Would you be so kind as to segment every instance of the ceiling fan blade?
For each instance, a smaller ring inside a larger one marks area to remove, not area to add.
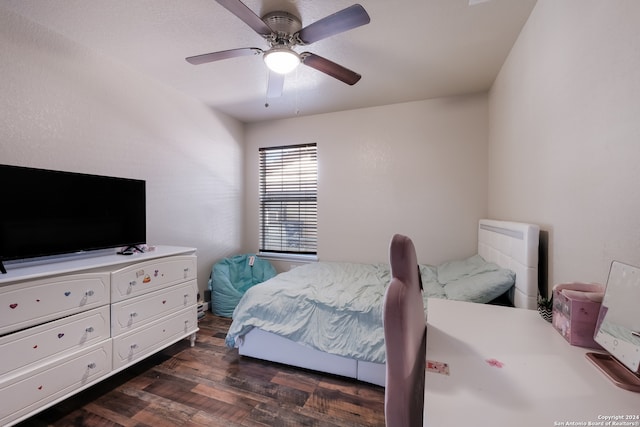
[[[269,73],[267,91],[267,98],[276,98],[281,96],[283,91],[285,75],[271,71]]]
[[[258,48],[239,48],[235,49],[228,50],[209,53],[195,56],[187,57],[186,61],[194,65],[196,65],[242,56],[256,55],[264,52]]]
[[[364,8],[359,4],[355,4],[317,21],[301,29],[297,34],[299,39],[305,44],[310,44],[320,40],[340,33],[370,23],[370,18]]]
[[[240,19],[250,27],[257,33],[264,37],[269,36],[273,31],[262,19],[243,3],[239,0],[216,0],[220,5],[224,7]]]
[[[338,64],[327,59],[309,52],[305,52],[300,55],[302,59],[302,63],[310,67],[322,72],[343,82],[349,85],[353,85],[361,79],[361,75]]]

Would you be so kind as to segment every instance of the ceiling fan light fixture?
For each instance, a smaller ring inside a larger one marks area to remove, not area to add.
[[[272,71],[281,74],[286,74],[292,71],[300,64],[301,60],[299,55],[291,49],[282,47],[276,47],[265,52],[263,58],[268,68]]]

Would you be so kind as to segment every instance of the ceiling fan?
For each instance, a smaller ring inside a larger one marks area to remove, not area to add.
[[[267,98],[275,98],[282,94],[285,74],[292,71],[301,63],[324,73],[349,85],[353,85],[360,80],[361,75],[325,58],[310,52],[297,53],[292,47],[307,45],[315,42],[369,23],[371,18],[360,4],[355,4],[317,21],[303,28],[299,17],[285,11],[276,11],[268,13],[261,18],[239,0],[215,0],[240,19],[268,42],[270,47],[266,50],[255,47],[240,48],[209,53],[185,58],[187,62],[197,65],[235,57],[262,54],[269,71]]]

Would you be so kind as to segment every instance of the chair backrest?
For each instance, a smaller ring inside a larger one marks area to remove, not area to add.
[[[392,279],[384,294],[383,317],[383,325],[385,341],[386,357],[385,419],[387,427],[417,427],[423,425],[424,389],[426,354],[426,325],[419,270],[415,248],[410,238],[397,234],[392,239],[390,246],[390,262]]]

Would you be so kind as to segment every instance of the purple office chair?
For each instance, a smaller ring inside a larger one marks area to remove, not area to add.
[[[426,326],[421,283],[415,248],[410,238],[396,233],[392,238],[390,246],[390,260],[392,279],[384,295],[383,316],[383,325],[385,341],[386,357],[385,420],[388,427],[423,427],[423,420],[426,344]]]

